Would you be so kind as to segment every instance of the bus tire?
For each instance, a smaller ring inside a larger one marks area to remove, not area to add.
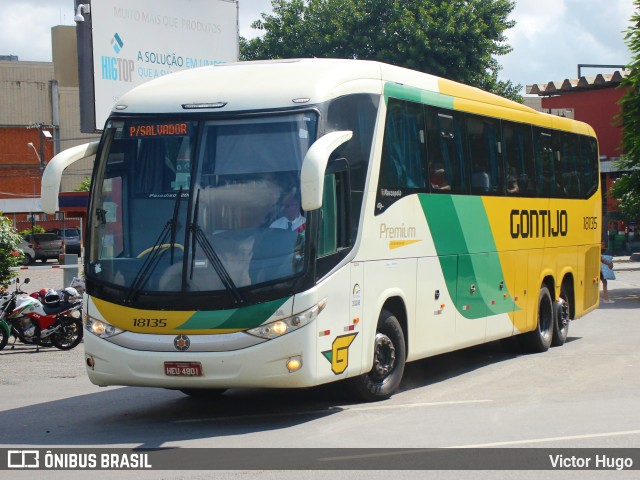
[[[348,380],[349,387],[352,395],[360,400],[370,402],[383,400],[389,398],[397,389],[400,384],[403,375],[406,357],[406,350],[404,334],[400,324],[396,317],[389,311],[383,310],[378,321],[375,338],[373,367],[370,372]]]
[[[564,344],[567,338],[571,316],[570,303],[566,288],[563,283],[561,290],[559,301],[554,303],[554,322],[553,324],[554,328],[552,342],[552,346],[560,346]]]
[[[212,399],[220,397],[226,390],[222,388],[220,389],[207,389],[191,388],[186,389],[180,389],[181,392],[189,396],[194,398],[205,399]]]
[[[539,292],[537,325],[534,330],[523,335],[523,343],[525,348],[529,351],[535,353],[539,353],[547,351],[551,345],[553,336],[554,324],[554,303],[547,285],[543,284]]]

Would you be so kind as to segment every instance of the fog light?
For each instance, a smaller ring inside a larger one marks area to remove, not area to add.
[[[86,359],[86,362],[87,366],[93,370],[95,365],[94,358],[90,356],[89,355]]]
[[[301,356],[294,356],[296,357],[291,357],[287,360],[286,365],[290,373],[292,373],[298,370],[302,367],[302,360]]]

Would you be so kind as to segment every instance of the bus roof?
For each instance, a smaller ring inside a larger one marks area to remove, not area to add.
[[[121,97],[114,108],[114,112],[129,114],[147,114],[184,113],[190,111],[235,112],[280,109],[324,102],[343,95],[358,93],[384,94],[386,84],[392,83],[404,88],[436,93],[452,99],[452,109],[487,114],[493,113],[497,117],[518,120],[544,126],[594,135],[593,131],[588,125],[541,113],[521,104],[473,87],[420,72],[375,61],[344,59],[282,59],[259,61],[236,62],[185,70],[157,78],[132,89]]]

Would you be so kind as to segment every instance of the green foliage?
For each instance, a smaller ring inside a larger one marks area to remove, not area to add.
[[[74,191],[89,191],[90,187],[91,181],[89,177],[85,177],[78,185],[75,189]]]
[[[34,227],[25,229],[19,232],[20,235],[25,235],[33,233],[44,233],[46,232],[45,228],[39,225],[34,225]]]
[[[520,86],[498,80],[500,67],[495,57],[509,53],[512,49],[506,42],[505,31],[516,24],[507,18],[514,7],[514,1],[507,0],[272,0],[273,14],[262,14],[262,19],[254,22],[251,27],[264,32],[263,36],[250,40],[240,39],[241,60],[285,58],[352,58],[380,61],[432,74],[478,87],[520,101]]]
[[[614,183],[611,191],[613,196],[617,199],[619,208],[631,218],[640,218],[640,171],[635,171],[626,173]]]
[[[23,255],[22,251],[18,249],[18,244],[21,242],[22,238],[16,231],[11,221],[0,213],[0,285],[7,283],[16,274],[9,268],[19,266],[21,266]]]
[[[635,0],[634,3],[637,10],[631,17],[631,27],[626,31],[625,40],[632,54],[632,60],[628,67],[630,72],[628,77],[624,79],[621,85],[627,88],[627,92],[620,101],[621,112],[618,118],[619,123],[623,130],[621,150],[625,153],[616,164],[618,169],[628,171],[613,185],[611,193],[618,201],[621,210],[632,218],[640,218],[640,160],[640,95],[638,95],[640,88],[640,0]]]

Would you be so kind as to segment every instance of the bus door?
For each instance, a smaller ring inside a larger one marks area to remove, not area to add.
[[[318,332],[318,346],[321,357],[318,370],[318,378],[321,383],[337,376],[359,374],[362,367],[364,328],[376,328],[377,318],[370,321],[365,325],[363,318],[364,262],[355,262],[333,272],[324,283],[322,296],[327,298],[327,310],[317,324]],[[348,214],[349,210],[348,197],[349,186],[347,173],[348,163],[343,159],[332,161],[327,168],[323,191],[323,200],[318,231],[316,270],[317,282],[327,275],[342,260],[350,245]]]

